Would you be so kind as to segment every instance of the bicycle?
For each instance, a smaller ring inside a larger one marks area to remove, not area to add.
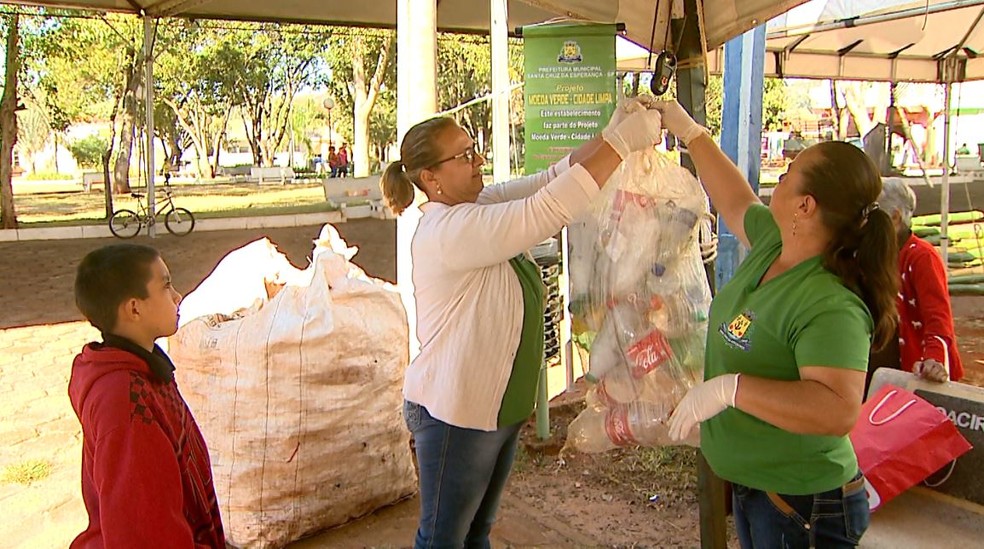
[[[117,210],[110,219],[109,228],[113,235],[122,239],[134,238],[146,224],[148,227],[156,223],[156,217],[164,213],[164,223],[167,231],[176,236],[183,236],[189,234],[195,226],[195,218],[189,210],[174,206],[172,190],[169,181],[169,177],[165,176],[164,190],[165,196],[161,206],[151,215],[142,200],[146,195],[138,193],[131,193],[132,198],[137,199],[139,213],[128,209]]]

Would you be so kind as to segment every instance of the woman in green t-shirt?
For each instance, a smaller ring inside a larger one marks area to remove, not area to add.
[[[844,142],[826,142],[807,148],[797,156],[777,186],[766,209],[740,173],[709,136],[676,102],[659,102],[655,107],[663,114],[663,125],[686,145],[708,195],[726,224],[750,251],[732,278],[716,295],[710,309],[704,382],[688,392],[670,418],[670,436],[681,440],[700,422],[702,450],[715,473],[733,483],[735,525],[743,547],[855,547],[869,522],[867,494],[848,435],[855,423],[861,407],[869,349],[882,347],[894,336],[897,292],[897,251],[891,219],[875,202],[882,188],[876,165],[859,149]]]

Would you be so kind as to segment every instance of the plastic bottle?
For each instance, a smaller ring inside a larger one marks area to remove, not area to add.
[[[672,408],[645,402],[635,402],[602,410],[591,408],[586,409],[569,425],[567,442],[580,452],[591,453],[603,452],[617,447],[638,445],[651,446],[660,446],[674,444],[669,438],[667,421]]]
[[[645,315],[649,309],[648,304],[643,304],[642,299],[631,296],[611,305],[605,315],[597,335],[592,343],[589,361],[588,381],[597,381],[620,365],[625,365],[627,358],[625,350],[635,341],[641,338],[647,328],[647,322]]]
[[[589,406],[600,408],[611,408],[637,401],[643,401],[655,404],[674,406],[684,395],[674,374],[667,368],[658,369],[638,379],[634,378],[625,368],[618,368],[607,375],[592,386],[586,394],[586,400]]]

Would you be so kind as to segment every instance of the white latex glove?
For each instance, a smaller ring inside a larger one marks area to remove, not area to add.
[[[695,425],[713,417],[730,407],[734,407],[740,374],[725,374],[703,382],[688,391],[673,412],[669,420],[669,436],[674,441],[679,441],[687,437]]]
[[[655,110],[645,110],[637,112],[630,113],[614,128],[606,127],[602,134],[603,139],[608,143],[623,160],[632,153],[646,149],[660,143],[662,138],[661,114]]]
[[[914,363],[913,372],[919,376],[930,381],[942,383],[949,380],[949,373],[945,365],[933,359],[925,359],[925,360]]]
[[[605,129],[607,130],[616,128],[630,114],[647,109],[656,99],[649,95],[638,95],[640,96],[624,98],[618,103]]]
[[[685,146],[689,145],[692,140],[704,133],[708,133],[707,129],[697,124],[681,105],[676,100],[670,100],[666,101],[656,101],[651,107],[662,114],[662,119],[663,127],[677,137]]]

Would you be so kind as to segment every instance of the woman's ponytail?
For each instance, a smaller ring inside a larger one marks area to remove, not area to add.
[[[402,161],[397,161],[389,164],[383,174],[380,183],[380,187],[385,205],[397,216],[413,203],[415,193],[413,184],[405,171],[405,167]]]

